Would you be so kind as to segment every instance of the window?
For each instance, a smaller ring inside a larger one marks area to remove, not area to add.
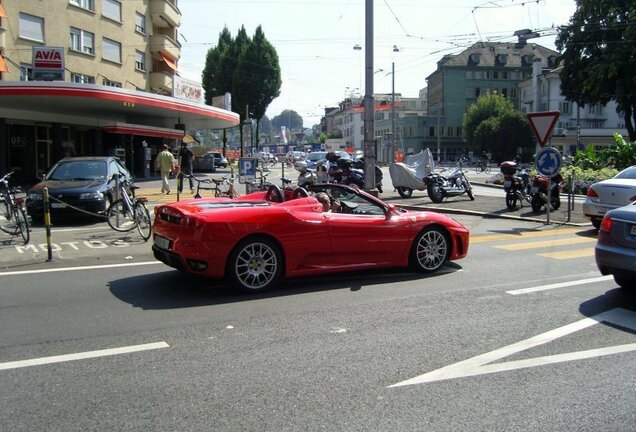
[[[118,82],[111,81],[107,79],[103,79],[103,80],[102,84],[105,86],[115,87],[120,88],[122,88],[122,83]]]
[[[136,15],[135,30],[140,33],[145,34],[146,34],[146,26],[145,21],[146,19],[145,15],[142,14],[136,11]]]
[[[447,129],[447,136],[449,137],[453,137],[453,128],[452,126],[448,126]]]
[[[140,71],[144,71],[146,70],[145,59],[145,53],[139,51],[135,51],[135,68]]]
[[[19,37],[31,40],[40,42],[44,42],[44,18],[39,17],[23,13],[19,13]]]
[[[94,34],[83,30],[71,27],[70,32],[70,49],[72,50],[79,51],[90,54],[94,54]]]
[[[589,112],[590,114],[599,115],[603,114],[603,106],[599,104],[594,104],[596,105],[591,105],[589,108]]]
[[[572,104],[569,102],[564,101],[559,103],[559,111],[563,114],[572,114]]]
[[[69,3],[78,7],[92,11],[94,11],[94,0],[69,0]]]
[[[102,58],[105,60],[117,63],[121,63],[121,44],[115,41],[105,38],[103,39]]]
[[[21,64],[20,67],[20,81],[28,81],[32,80],[33,76],[32,64]]]
[[[94,77],[86,75],[74,73],[71,73],[71,82],[76,83],[89,84],[93,84],[96,82],[95,81]]]
[[[456,136],[458,137],[462,137],[462,127],[460,126],[459,125],[456,129]]]
[[[102,15],[107,18],[121,23],[121,3],[116,0],[103,0],[102,9]]]

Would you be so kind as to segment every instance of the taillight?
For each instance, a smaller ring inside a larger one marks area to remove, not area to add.
[[[613,221],[611,217],[605,216],[603,219],[599,228],[599,230],[608,233],[610,232],[613,224]]]
[[[631,202],[632,202],[636,201],[636,195],[629,198],[630,203]]]
[[[598,194],[594,189],[590,187],[587,192],[587,197],[592,198],[598,198]]]

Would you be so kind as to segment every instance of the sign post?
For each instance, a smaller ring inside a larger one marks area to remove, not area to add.
[[[548,178],[548,182],[546,187],[547,201],[546,205],[547,219],[546,224],[550,224],[550,210],[552,194],[552,178],[557,175],[558,175],[562,166],[562,157],[559,151],[552,147],[545,147],[536,154],[535,165],[538,173]]]

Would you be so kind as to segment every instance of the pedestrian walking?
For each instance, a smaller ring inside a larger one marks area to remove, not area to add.
[[[192,151],[189,148],[188,150],[186,142],[181,144],[181,149],[178,155],[180,168],[178,187],[178,191],[180,194],[183,190],[184,177],[187,175],[188,177],[191,193],[194,194],[193,180],[191,176],[193,171],[193,160],[194,156]]]
[[[162,185],[161,192],[168,194],[170,193],[170,185],[168,181],[169,176],[173,169],[176,162],[174,156],[169,150],[168,145],[164,144],[163,147],[163,151],[158,154],[156,160],[156,167],[161,171]]]

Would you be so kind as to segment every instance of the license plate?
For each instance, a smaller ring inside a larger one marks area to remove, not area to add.
[[[66,208],[67,206],[67,204],[63,203],[52,202],[51,204],[51,208]]]
[[[607,209],[603,207],[597,207],[597,213],[601,214],[605,214]]]
[[[171,241],[168,239],[159,235],[155,235],[154,242],[154,243],[157,247],[162,249],[169,250]]]

